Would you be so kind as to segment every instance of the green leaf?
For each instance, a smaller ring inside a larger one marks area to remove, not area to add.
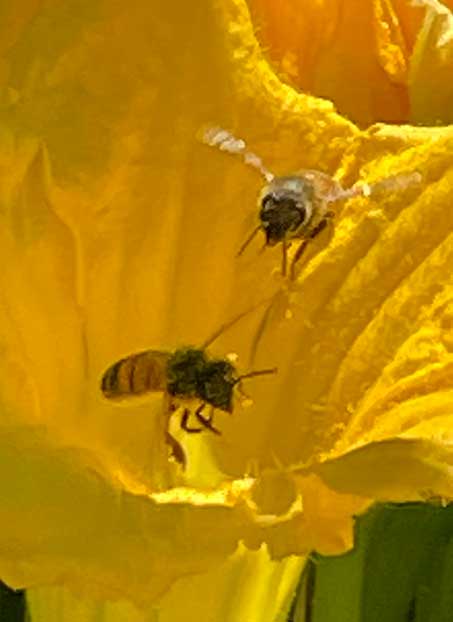
[[[407,504],[398,506],[377,506],[357,521],[356,545],[353,551],[338,557],[313,556],[307,566],[301,580],[296,601],[289,622],[450,622],[453,618],[453,506],[445,507],[423,504]]]
[[[3,622],[26,622],[26,609],[24,591],[20,590],[16,591],[9,588],[0,581],[0,620]]]

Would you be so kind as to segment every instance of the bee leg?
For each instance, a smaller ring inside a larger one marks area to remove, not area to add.
[[[241,383],[239,382],[237,385],[237,389],[241,397],[245,399],[246,400],[251,400],[251,396],[245,392]]]
[[[195,412],[195,415],[198,421],[206,428],[218,435],[221,435],[221,432],[212,425],[213,411],[208,418],[203,417],[201,413],[206,405],[204,403],[199,406]]]
[[[171,454],[177,463],[178,462],[181,466],[184,470],[186,466],[186,457],[183,449],[180,443],[166,430],[166,441],[170,448]]]
[[[292,260],[290,268],[290,280],[294,282],[296,275],[296,265],[301,258],[308,244],[309,240],[305,239],[301,242],[301,243],[297,249],[295,254]]]
[[[189,433],[198,433],[202,431],[202,428],[193,428],[188,426],[188,421],[190,414],[190,410],[188,409],[184,409],[180,425],[183,430]]]
[[[206,421],[209,423],[211,423],[213,419],[214,411],[214,407],[210,406],[209,416],[207,417],[202,417],[204,421]],[[196,414],[201,415],[201,414],[206,406],[205,402],[198,407]]]
[[[295,254],[292,260],[290,268],[290,279],[291,281],[295,280],[296,274],[296,265],[300,260],[310,240],[312,240],[323,231],[326,227],[328,223],[328,219],[333,216],[333,212],[328,212],[326,215],[327,217],[320,221],[316,227],[312,231],[308,239],[304,239],[301,243],[297,249]]]
[[[282,240],[282,266],[281,270],[282,276],[286,276],[287,270],[287,257],[289,244],[286,240]]]
[[[274,305],[274,300],[272,300],[267,308],[264,313],[261,319],[255,334],[251,345],[249,361],[249,365],[253,366],[258,349],[262,336],[268,324],[270,315]]]

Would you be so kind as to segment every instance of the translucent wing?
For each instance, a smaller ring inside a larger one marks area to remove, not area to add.
[[[334,201],[343,198],[343,189],[340,183],[324,172],[308,169],[303,169],[297,174],[312,184],[314,188],[314,194],[323,200]]]

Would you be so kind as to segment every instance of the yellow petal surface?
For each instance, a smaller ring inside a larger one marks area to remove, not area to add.
[[[141,607],[161,596],[177,577],[202,572],[220,563],[235,552],[238,542],[252,525],[250,515],[242,504],[220,495],[205,497],[203,508],[189,497],[164,503],[146,496],[133,494],[115,486],[91,454],[78,448],[57,446],[41,428],[9,428],[1,431],[1,464],[3,545],[0,559],[2,578],[11,585],[32,587],[43,584],[62,583],[68,585],[79,594],[114,599],[129,599]]]
[[[451,340],[451,311],[452,279],[449,271],[452,221],[448,205],[451,185],[451,132],[447,129],[436,136],[405,128],[396,131],[378,126],[363,136],[352,158],[346,153],[343,170],[347,178],[359,161],[367,160],[365,168],[373,178],[382,178],[403,170],[420,172],[424,182],[380,198],[378,202],[363,199],[352,201],[345,207],[337,223],[334,237],[328,248],[308,264],[292,294],[293,318],[285,321],[277,304],[274,310],[275,344],[293,348],[292,361],[282,382],[280,396],[285,395],[285,408],[270,434],[276,462],[301,460],[306,464],[300,472],[313,469],[338,491],[381,499],[403,500],[436,496],[451,497],[453,492],[451,474],[452,445]],[[264,343],[271,343],[271,327]]]
[[[286,619],[301,571],[304,558],[296,556],[289,557],[283,562],[272,562],[264,548],[254,552],[247,551],[242,546],[234,555],[205,574],[185,576],[160,600],[159,605],[139,609],[126,601],[108,602],[76,596],[65,588],[39,588],[27,592],[27,604],[34,622],[83,622],[94,619],[104,622],[177,622],[187,620],[197,620],[201,617],[210,622],[241,622],[245,619],[251,622],[282,622]]]
[[[295,515],[291,518],[272,524],[265,520],[265,516],[261,517],[261,531],[250,531],[250,539],[246,543],[255,548],[262,542],[266,542],[273,558],[282,559],[292,553],[301,554],[314,550],[326,555],[336,555],[352,548],[354,543],[354,516],[363,511],[370,505],[372,499],[364,498],[360,491],[358,495],[350,494],[342,489],[336,490],[323,472],[320,477],[313,473],[295,477],[295,484],[299,493],[303,508],[302,512]],[[278,493],[278,488],[269,486],[269,491],[273,491],[274,495]],[[326,480],[330,485],[326,485]]]

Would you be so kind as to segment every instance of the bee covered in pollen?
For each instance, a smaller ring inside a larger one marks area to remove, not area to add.
[[[344,190],[340,183],[327,174],[320,171],[307,169],[291,175],[283,176],[276,176],[265,167],[259,157],[248,150],[245,141],[234,137],[229,131],[216,127],[210,127],[202,133],[201,140],[206,144],[235,155],[240,155],[246,164],[258,170],[266,182],[259,195],[259,223],[247,238],[236,255],[240,256],[259,231],[264,231],[266,247],[282,244],[282,275],[287,276],[288,248],[295,239],[300,242],[292,258],[289,273],[290,280],[294,280],[297,266],[308,244],[324,230],[335,215],[333,208],[335,204],[350,198],[359,196],[368,197],[379,191],[395,191],[421,181],[421,176],[418,172],[396,175],[372,184],[363,183]]]
[[[227,358],[214,358],[206,351],[207,347],[227,329],[250,311],[246,311],[224,325],[199,347],[186,346],[171,351],[147,350],[129,355],[117,361],[104,372],[101,381],[101,391],[108,400],[118,401],[161,391],[166,397],[167,422],[166,440],[176,461],[184,467],[186,462],[185,454],[180,444],[170,433],[168,429],[171,415],[181,409],[180,427],[187,433],[201,433],[204,429],[218,435],[222,433],[212,424],[215,409],[228,413],[233,413],[234,391],[236,386],[241,393],[241,383],[245,378],[276,373],[277,369],[266,369],[254,371],[239,375],[232,361]],[[195,425],[189,420],[193,416]]]

